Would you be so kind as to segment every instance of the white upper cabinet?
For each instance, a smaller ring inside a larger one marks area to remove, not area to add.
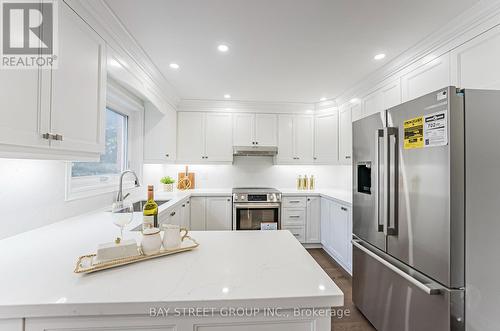
[[[291,163],[295,161],[294,146],[294,128],[293,124],[294,120],[294,115],[278,115],[278,153],[277,158],[278,162]]]
[[[372,93],[365,97],[363,101],[364,107],[364,116],[368,116],[375,113],[379,112],[383,110],[383,96],[382,92],[379,90],[377,91]]]
[[[314,120],[313,116],[307,115],[279,115],[278,120],[278,154],[277,159],[279,163],[286,163],[309,164],[313,163],[314,137]]]
[[[354,107],[359,107],[359,105],[352,105],[349,103],[340,108],[339,119],[339,162],[343,164],[351,164],[352,148],[352,118],[351,112]]]
[[[106,62],[104,41],[62,1],[59,7],[60,12],[59,21],[59,59],[58,68],[52,71],[51,133],[61,135],[63,140],[51,140],[51,148],[74,151],[91,152],[99,153],[104,151],[106,97],[105,93],[106,75],[105,66]]]
[[[234,114],[233,121],[233,127],[234,131],[233,140],[233,146],[246,146],[253,145],[255,141],[254,138],[255,118],[255,114],[243,113]]]
[[[248,146],[252,145],[265,146],[277,146],[277,114],[259,114],[237,113],[232,116],[234,116],[233,125],[234,130],[233,141],[233,146]]]
[[[255,141],[257,145],[262,146],[277,146],[277,114],[255,114]]]
[[[205,121],[205,131],[206,135],[205,158],[206,161],[227,162],[233,161],[232,138],[233,133],[232,128],[232,115],[227,113],[207,113]]]
[[[500,26],[497,27],[475,38],[455,49],[451,53],[452,83],[457,86],[462,88],[483,89],[500,89]]]
[[[314,142],[314,162],[321,164],[330,164],[338,162],[338,142],[339,135],[338,110],[334,109],[328,114],[316,116],[314,120],[315,122],[314,133],[315,137]]]
[[[450,85],[450,54],[448,53],[440,57],[432,60],[418,67],[406,74],[402,76],[401,80],[402,90],[402,101],[405,102],[419,97],[444,87]]]
[[[198,112],[178,112],[177,117],[177,160],[185,162],[201,162],[205,160],[205,139],[204,122],[205,114]]]
[[[305,115],[296,115],[294,119],[294,136],[295,154],[299,163],[313,163],[314,136],[314,120],[313,116]]]
[[[381,89],[382,99],[382,110],[386,110],[400,104],[402,100],[401,95],[401,84],[400,79],[398,79],[386,85]]]
[[[0,139],[1,149],[7,148],[2,144],[16,146],[49,148],[49,141],[42,138],[42,134],[49,131],[49,121],[50,116],[41,116],[38,101],[38,94],[39,90],[38,79],[38,70],[11,70],[1,70],[0,77]]]
[[[69,159],[96,160],[104,149],[106,93],[106,63],[105,44],[98,34],[74,13],[62,0],[58,7],[59,12],[58,69],[28,70],[2,70],[0,77],[0,108],[2,120],[0,124],[0,151],[5,152],[14,157],[18,155],[24,158]]]
[[[232,153],[232,115],[227,113],[178,112],[177,116],[178,120],[177,149],[177,160],[183,162],[231,162],[233,158]]]
[[[177,112],[173,109],[169,109],[165,114],[156,109],[150,102],[145,103],[144,120],[144,162],[172,162],[176,160],[176,128]]]

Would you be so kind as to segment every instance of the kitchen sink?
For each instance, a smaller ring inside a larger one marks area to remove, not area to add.
[[[147,203],[147,200],[139,200],[141,201],[134,202],[133,205],[134,212],[142,212],[143,210],[144,205]],[[159,207],[161,205],[171,200],[155,200],[155,201]]]

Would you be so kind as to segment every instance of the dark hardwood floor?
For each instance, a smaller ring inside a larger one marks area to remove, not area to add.
[[[319,248],[317,249],[308,249],[308,251],[315,260],[341,289],[344,294],[344,305],[343,309],[348,309],[350,313],[349,316],[343,316],[342,318],[332,317],[332,324],[331,331],[376,331],[368,321],[354,305],[352,301],[352,284],[350,275],[343,270],[323,249]]]

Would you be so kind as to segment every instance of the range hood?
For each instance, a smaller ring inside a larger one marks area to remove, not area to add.
[[[275,146],[234,146],[233,149],[233,155],[236,156],[273,156],[277,155],[279,149]]]

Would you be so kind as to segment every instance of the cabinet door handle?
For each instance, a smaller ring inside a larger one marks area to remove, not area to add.
[[[182,207],[185,207],[187,205],[183,204]]]
[[[170,216],[175,216],[176,212],[175,211],[171,213]]]
[[[168,159],[169,155],[169,154],[165,154],[165,155]]]
[[[230,202],[232,200],[228,198],[227,201]]]
[[[289,203],[300,203],[300,201],[296,200],[290,200]]]
[[[309,199],[308,197],[307,201],[311,201],[310,197]]]
[[[348,209],[345,207],[341,207],[342,212],[343,211],[347,211]]]
[[[187,201],[186,204],[189,204],[190,202],[191,201]]]
[[[63,136],[59,134],[45,133],[43,135],[42,133],[42,138],[48,140],[64,141],[63,140]]]
[[[351,156],[345,156],[346,159],[351,159]]]
[[[297,234],[292,234],[296,237],[299,237],[301,235]]]
[[[289,215],[289,218],[300,218],[300,216],[298,215]]]

